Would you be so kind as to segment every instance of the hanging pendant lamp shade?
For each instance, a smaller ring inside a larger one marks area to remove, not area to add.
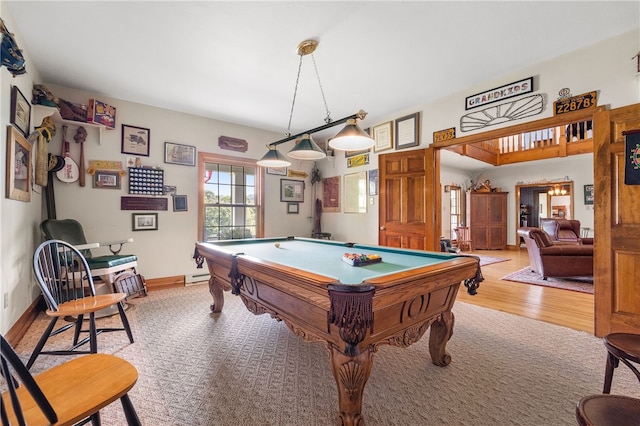
[[[329,146],[335,149],[347,151],[368,149],[375,145],[375,141],[357,125],[357,119],[349,119],[345,127],[329,142]]]
[[[309,134],[304,134],[299,142],[288,152],[287,156],[295,159],[302,160],[316,160],[321,159],[326,157],[325,153],[313,140]]]
[[[291,162],[281,153],[275,148],[269,148],[268,152],[256,163],[260,166],[267,167],[287,167],[291,165]]]

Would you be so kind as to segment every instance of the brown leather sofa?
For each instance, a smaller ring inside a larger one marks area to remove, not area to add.
[[[539,228],[529,227],[523,227],[518,229],[518,235],[524,239],[530,259],[530,266],[534,272],[539,273],[545,280],[549,277],[558,277],[593,276],[593,245],[585,244],[554,244],[550,236],[543,230]]]
[[[562,219],[544,218],[540,220],[540,226],[551,238],[553,242],[585,244],[593,244],[593,238],[581,238],[581,225],[579,220]]]

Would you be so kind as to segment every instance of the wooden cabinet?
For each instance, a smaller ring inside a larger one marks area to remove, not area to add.
[[[472,244],[473,249],[506,249],[507,241],[507,192],[469,192],[468,213],[468,225],[470,229]]]

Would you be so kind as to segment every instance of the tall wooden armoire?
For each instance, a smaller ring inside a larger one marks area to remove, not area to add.
[[[507,245],[507,192],[469,192],[467,221],[470,231],[473,249],[506,249]]]

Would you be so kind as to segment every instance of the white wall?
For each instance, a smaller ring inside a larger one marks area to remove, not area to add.
[[[598,90],[598,105],[605,105],[609,108],[615,108],[640,102],[640,80],[632,56],[640,50],[640,34],[636,30],[623,35],[571,53],[506,76],[497,76],[495,80],[470,88],[463,93],[459,93],[429,104],[415,105],[388,117],[379,123],[365,122],[363,127],[371,127],[416,112],[421,112],[421,145],[415,149],[427,147],[431,143],[433,132],[456,126],[456,135],[460,137],[553,116],[553,104],[562,88],[568,87],[573,95]],[[515,186],[518,181],[539,181],[567,175],[573,180],[576,193],[576,205],[575,216],[585,226],[593,228],[593,210],[580,202],[582,185],[593,183],[593,164],[592,155],[581,155],[553,160],[539,164],[523,163],[512,166],[493,167],[489,165],[482,175],[482,180],[490,179],[492,184],[509,192],[508,244],[515,245]],[[546,99],[545,109],[541,114],[521,120],[507,122],[473,132],[460,132],[460,117],[465,114],[465,97],[525,78],[534,76],[534,94],[543,94]],[[374,196],[374,209],[370,209],[366,215],[356,215],[340,213],[323,214],[321,226],[340,240],[377,243],[378,217],[378,196]],[[320,166],[323,177],[364,170],[373,170],[378,167],[377,154],[372,152],[370,164],[356,169],[346,169],[344,158],[337,156],[335,162],[321,161]],[[449,171],[441,170],[441,185],[456,182],[467,188],[471,180],[478,181],[478,173],[461,169],[452,177]],[[444,218],[442,234],[446,235],[448,231]]]

